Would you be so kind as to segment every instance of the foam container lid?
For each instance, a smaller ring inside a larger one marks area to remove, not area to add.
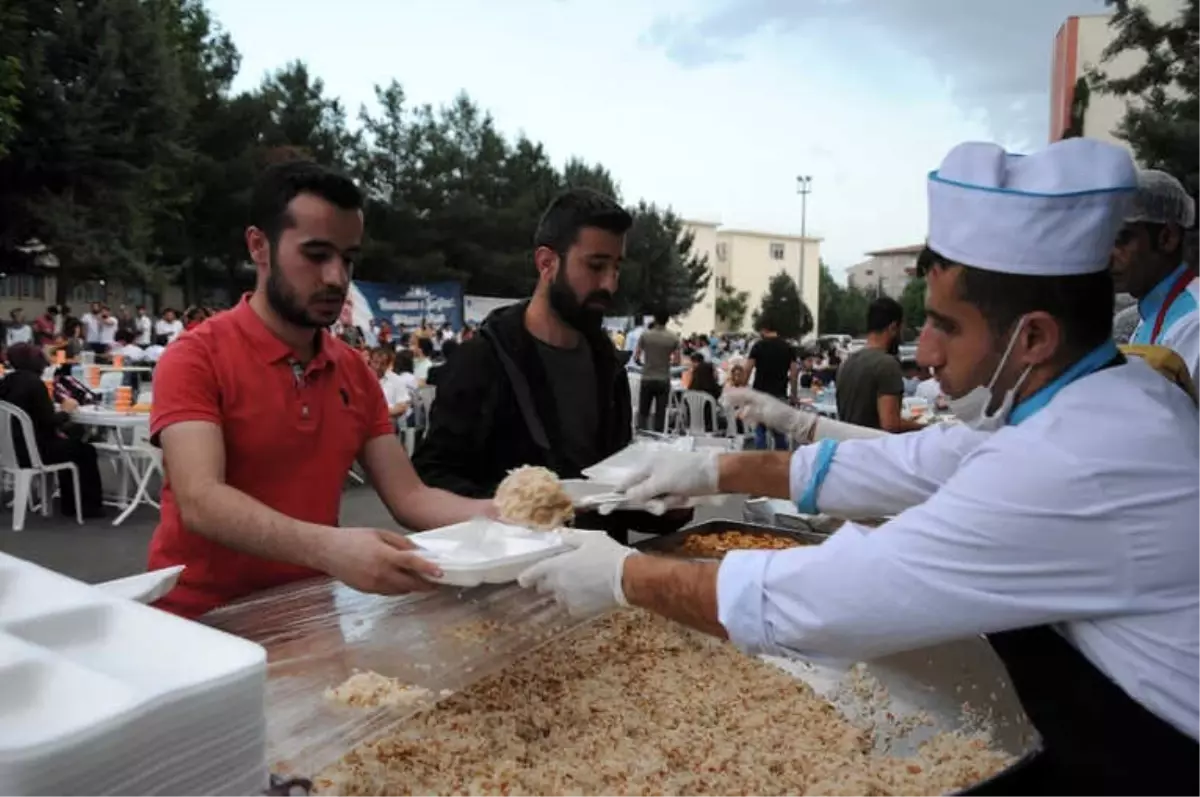
[[[422,556],[440,566],[444,575],[436,583],[465,587],[513,582],[522,570],[536,562],[568,550],[556,532],[534,531],[523,527],[485,519],[477,519],[410,535],[409,539],[422,549]]]

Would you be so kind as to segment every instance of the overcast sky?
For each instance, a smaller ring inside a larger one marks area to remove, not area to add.
[[[352,112],[373,101],[373,85],[397,78],[413,102],[443,104],[463,89],[492,114],[501,130],[541,140],[559,165],[572,155],[603,163],[613,172],[627,201],[643,198],[672,206],[683,216],[779,232],[800,232],[800,201],[794,190],[797,173],[814,177],[807,218],[809,234],[823,236],[822,254],[838,274],[873,249],[921,242],[925,231],[925,175],[956,142],[990,139],[1020,150],[1046,143],[1053,37],[1067,15],[1103,12],[1103,0],[483,0],[210,0],[208,5],[244,54],[238,88],[252,88],[268,71],[302,58]]]

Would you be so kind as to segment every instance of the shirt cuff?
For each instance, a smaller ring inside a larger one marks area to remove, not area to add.
[[[837,441],[830,439],[824,439],[814,446],[803,447],[794,452],[791,461],[789,479],[790,496],[800,512],[807,514],[819,514],[817,501],[820,489],[831,467],[838,445]]]
[[[764,551],[731,551],[723,559],[718,569],[717,586],[718,619],[728,634],[730,641],[740,649],[748,653],[755,653],[764,649],[767,643],[763,615],[766,597],[765,582],[767,568],[773,553]]]

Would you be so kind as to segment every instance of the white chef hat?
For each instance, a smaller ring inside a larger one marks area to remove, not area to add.
[[[1147,222],[1161,224],[1173,223],[1185,228],[1191,227],[1195,220],[1195,203],[1178,180],[1164,171],[1147,169],[1138,171],[1138,188],[1131,207],[1125,218],[1126,222]]]
[[[955,146],[928,179],[929,217],[928,247],[948,260],[991,271],[1030,276],[1067,276],[1107,270],[1111,251],[1138,184],[1136,167],[1125,148],[1084,137],[1059,141],[1042,150],[1026,156],[1009,154],[996,144],[971,142]]]

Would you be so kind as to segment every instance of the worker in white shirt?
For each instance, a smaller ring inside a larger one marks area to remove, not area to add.
[[[520,575],[520,583],[550,592],[575,613],[601,611],[623,603],[640,606],[731,641],[747,652],[859,660],[986,633],[1046,747],[1034,765],[1016,771],[998,793],[1196,793],[1200,786],[1200,608],[1200,424],[1189,396],[1137,358],[1124,359],[1111,340],[1113,290],[1107,260],[1138,180],[1125,149],[1079,137],[1018,158],[991,144],[960,144],[929,177],[931,263],[918,359],[934,369],[956,415],[968,425],[868,440],[824,440],[791,453],[669,452],[625,482],[629,499],[739,492],[790,498],[802,506],[848,517],[900,513],[875,531],[849,521],[822,545],[779,551],[731,552],[719,565],[641,556],[599,534],[565,534],[575,550],[541,562]]]
[[[1200,376],[1200,281],[1197,276],[1197,264],[1185,261],[1185,237],[1195,221],[1195,203],[1178,180],[1162,171],[1144,169],[1139,173],[1138,188],[1133,205],[1113,249],[1111,265],[1116,289],[1130,294],[1138,300],[1138,322],[1129,341],[1133,344],[1149,344],[1166,346],[1178,353],[1187,366],[1195,384]]]
[[[165,308],[160,319],[155,324],[155,336],[161,338],[165,338],[165,345],[170,343],[180,334],[185,330],[183,324],[178,318],[176,312],[173,308]]]

